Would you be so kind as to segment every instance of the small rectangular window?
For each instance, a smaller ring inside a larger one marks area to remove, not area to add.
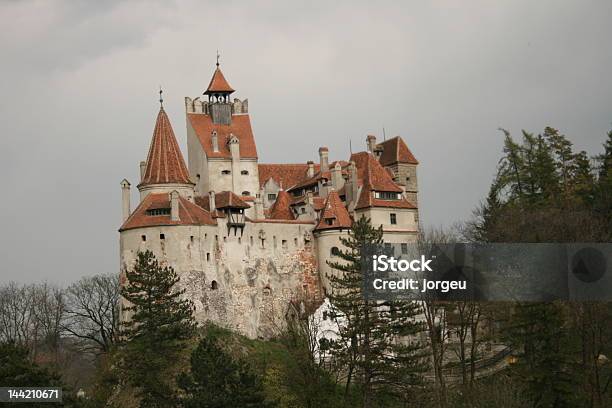
[[[294,245],[297,246],[298,246],[298,238],[294,238]]]
[[[194,236],[192,236],[194,235],[190,236],[190,242],[193,243],[194,241]]]
[[[269,201],[273,201],[276,200],[276,194],[271,194],[273,193],[269,194],[268,195],[268,199]]]
[[[146,242],[146,235],[142,235],[141,238],[143,242]]]
[[[397,217],[395,213],[391,213],[390,216],[390,223],[393,225],[397,224]]]
[[[254,240],[253,236],[250,236],[250,245],[252,246],[254,244]]]
[[[165,240],[165,234],[161,233],[160,234],[160,240]]]
[[[401,250],[402,254],[408,254],[408,247],[407,243],[401,243]]]
[[[209,262],[210,260],[210,253],[206,253],[206,261]]]
[[[288,248],[288,244],[287,240],[282,240],[281,244],[283,249],[287,249]]]

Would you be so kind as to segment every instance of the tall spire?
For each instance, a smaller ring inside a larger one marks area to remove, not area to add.
[[[159,184],[193,184],[190,180],[188,171],[168,117],[162,105],[159,111],[156,122],[143,176],[139,187],[148,185]],[[162,92],[160,88],[160,103],[163,103]]]
[[[225,78],[221,70],[219,61],[220,55],[217,49],[216,68],[207,89],[204,93],[206,95],[220,97],[227,97],[235,91],[229,84]]]

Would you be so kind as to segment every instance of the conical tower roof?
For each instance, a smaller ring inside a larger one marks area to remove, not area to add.
[[[221,70],[218,65],[217,65],[207,89],[204,93],[206,95],[214,94],[225,93],[231,94],[234,90],[229,84],[225,78]]]
[[[190,180],[188,171],[186,165],[175,136],[169,119],[163,107],[161,107],[157,117],[152,139],[146,163],[146,168],[141,182],[138,187],[155,184],[193,184]]]

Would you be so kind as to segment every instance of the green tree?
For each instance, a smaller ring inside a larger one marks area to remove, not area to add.
[[[70,407],[74,407],[78,406],[74,399],[62,382],[58,374],[46,368],[40,366],[30,360],[30,352],[27,347],[11,342],[0,343],[0,385],[4,387],[59,387],[63,389],[63,402],[60,406]],[[7,403],[1,406],[12,407],[36,407],[42,405],[39,403]]]
[[[173,407],[175,399],[174,387],[169,378],[175,377],[168,373],[176,361],[179,352],[194,333],[193,306],[191,302],[181,298],[185,290],[176,290],[175,285],[179,282],[179,278],[173,268],[160,265],[151,251],[138,252],[136,264],[133,269],[126,272],[127,284],[122,289],[121,294],[130,304],[124,309],[131,318],[123,324],[123,334],[127,340],[122,351],[122,367],[129,383],[135,387],[141,400],[140,407]]]
[[[414,302],[383,302],[366,300],[363,291],[362,252],[367,246],[379,253],[383,252],[382,227],[374,228],[368,218],[362,217],[354,222],[347,238],[340,238],[343,247],[337,255],[341,261],[328,263],[336,271],[328,277],[332,288],[329,298],[333,308],[332,317],[337,322],[339,338],[330,350],[331,355],[346,366],[347,373],[345,394],[347,398],[352,382],[356,383],[361,391],[361,406],[366,407],[373,406],[375,399],[385,394],[396,393],[401,398],[406,397],[414,386],[422,383],[422,375],[426,368],[424,346],[413,338],[425,329],[415,318],[420,312],[420,306]]]
[[[191,356],[191,373],[184,373],[178,376],[179,387],[184,391],[185,396],[181,402],[184,408],[232,408],[236,407],[255,408],[270,408],[277,405],[266,400],[260,377],[251,371],[248,365],[242,361],[236,360],[224,350],[217,345],[214,338],[205,337],[201,340]]]

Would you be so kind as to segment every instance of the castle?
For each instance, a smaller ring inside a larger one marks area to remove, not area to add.
[[[200,322],[210,320],[254,338],[270,337],[282,326],[292,301],[305,298],[323,299],[329,288],[328,276],[333,272],[326,261],[334,258],[341,245],[339,238],[347,235],[353,221],[362,216],[369,217],[375,226],[382,225],[385,244],[415,242],[418,231],[418,204],[417,161],[400,136],[378,143],[375,136],[366,137],[367,151],[350,154],[348,160],[330,161],[328,148],[318,148],[318,161],[294,164],[263,164],[258,162],[258,154],[248,112],[248,99],[229,99],[234,91],[225,78],[218,63],[203,98],[185,98],[188,156],[186,165],[167,113],[160,107],[146,161],[140,162],[139,203],[133,211],[130,205],[130,183],[124,179],[121,183],[122,193],[123,223],[120,228],[120,255],[122,283],[125,284],[125,270],[133,265],[138,251],[151,250],[161,262],[174,268],[181,279],[180,284],[196,307],[195,317]]]

